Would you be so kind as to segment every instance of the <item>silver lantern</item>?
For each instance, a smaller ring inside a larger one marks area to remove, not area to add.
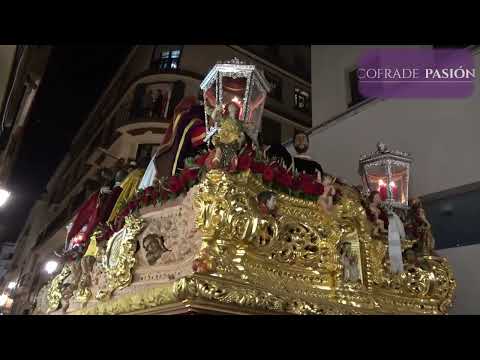
[[[359,172],[363,183],[364,191],[368,194],[374,191],[378,191],[382,200],[387,207],[400,208],[408,208],[408,193],[410,166],[413,160],[408,153],[388,149],[384,143],[380,142],[377,145],[377,151],[373,153],[362,155],[359,162]]]
[[[212,128],[214,120],[211,117],[211,110],[220,107],[221,107],[225,113],[231,104],[237,105],[238,110],[236,114],[237,119],[243,123],[243,127],[246,132],[255,142],[262,125],[262,115],[267,94],[270,90],[270,86],[263,74],[256,66],[247,64],[235,58],[230,61],[220,62],[215,65],[207,75],[200,85],[203,92],[204,103],[206,112],[205,117],[207,129]]]

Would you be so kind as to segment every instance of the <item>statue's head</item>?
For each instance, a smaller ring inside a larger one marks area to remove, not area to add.
[[[145,251],[146,257],[149,264],[152,265],[160,258],[165,251],[163,246],[164,240],[163,236],[160,236],[156,234],[150,234],[144,238],[143,243],[143,247]]]
[[[268,210],[273,211],[276,207],[277,203],[276,194],[273,192],[269,191],[265,191],[258,194],[257,198],[260,203],[262,203],[266,206]]]
[[[309,145],[309,139],[308,135],[304,132],[298,132],[295,134],[294,141],[294,147],[297,153],[300,154],[306,153],[308,149]]]

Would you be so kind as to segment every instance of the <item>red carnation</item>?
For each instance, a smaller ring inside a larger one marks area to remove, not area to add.
[[[207,158],[209,154],[210,153],[206,153],[199,156],[195,159],[195,164],[199,166],[203,167]]]
[[[270,166],[266,166],[263,172],[263,180],[266,182],[272,182],[275,176],[275,174],[274,169]]]
[[[182,178],[183,177],[171,176],[168,181],[168,189],[175,194],[179,194],[183,189],[185,185]]]
[[[127,206],[128,210],[131,211],[137,208],[138,204],[138,201],[137,200],[133,200],[129,202]]]
[[[293,177],[290,172],[283,168],[280,168],[278,171],[275,179],[278,184],[286,188],[291,188],[293,184]]]
[[[198,171],[197,169],[192,169],[186,168],[184,169],[183,169],[181,174],[182,180],[182,181],[184,184],[188,184],[191,182],[195,181],[197,177]]]
[[[314,179],[312,175],[310,175],[302,173],[297,177],[294,179],[293,186],[295,190],[301,190],[305,192],[304,189],[306,185],[308,189],[308,185],[306,184],[312,184]]]
[[[238,158],[238,162],[237,169],[240,171],[244,171],[249,170],[252,164],[252,158],[247,154],[243,154]]]
[[[251,168],[254,173],[258,173],[263,174],[265,168],[265,164],[260,162],[256,162],[254,161],[251,166]]]

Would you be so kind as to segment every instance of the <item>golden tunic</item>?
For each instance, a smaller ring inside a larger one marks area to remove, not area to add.
[[[130,201],[136,195],[138,188],[140,182],[143,177],[144,171],[143,169],[136,169],[129,174],[121,184],[122,191],[119,196],[112,211],[108,220],[108,222],[112,222],[116,217],[124,205]]]

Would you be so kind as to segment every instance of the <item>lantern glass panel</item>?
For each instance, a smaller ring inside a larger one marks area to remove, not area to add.
[[[217,87],[216,86],[216,80],[214,80],[207,89],[205,89],[203,93],[204,99],[204,103],[206,108],[208,107],[212,111],[216,108],[217,104],[216,91]],[[206,120],[208,128],[209,127],[213,126],[213,122],[210,115],[206,116]]]
[[[250,128],[250,131],[255,132],[261,130],[262,122],[262,117],[265,100],[267,95],[265,91],[261,89],[256,81],[252,81],[250,88],[250,96],[249,100],[248,113],[246,119],[246,127]]]
[[[386,189],[386,185],[388,182],[388,176],[387,169],[386,165],[380,164],[378,165],[370,165],[365,167],[366,174],[366,178],[369,191],[379,191],[381,197],[385,201],[387,192]]]
[[[408,167],[405,165],[396,163],[391,165],[391,182],[393,186],[392,192],[394,200],[403,204],[407,204],[408,194]]]
[[[245,110],[244,107],[244,101],[246,86],[246,81],[247,79],[243,77],[235,78],[224,76],[226,77],[222,77],[222,86],[223,94],[222,105],[224,105],[225,109],[228,110],[229,105],[233,104],[237,107],[237,111],[236,118],[241,119]]]

